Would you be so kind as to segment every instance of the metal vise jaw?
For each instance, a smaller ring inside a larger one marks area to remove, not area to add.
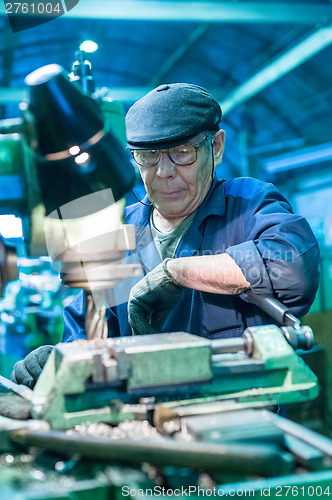
[[[60,344],[55,347],[35,387],[32,397],[32,417],[48,421],[53,428],[65,429],[84,422],[108,422],[116,424],[125,419],[146,418],[146,409],[141,403],[143,398],[153,398],[154,402],[200,399],[200,401],[234,399],[240,402],[263,402],[267,404],[293,402],[311,399],[317,396],[317,381],[315,376],[287,342],[280,328],[274,325],[246,329],[242,339],[226,339],[223,344],[183,332],[90,341],[81,340],[66,344]],[[234,340],[238,345],[234,349]]]

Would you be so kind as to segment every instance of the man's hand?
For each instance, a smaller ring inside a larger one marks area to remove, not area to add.
[[[225,254],[185,257],[173,259],[166,259],[132,288],[129,299],[128,308],[129,322],[134,334],[152,334],[160,331],[173,305],[177,302],[184,287],[210,293],[233,295],[239,294],[250,288],[250,284],[246,279],[241,269],[229,255]]]
[[[178,285],[167,268],[167,263],[172,259],[166,259],[149,273],[132,288],[129,299],[128,306],[128,319],[134,335],[150,334],[154,334],[159,332],[167,317],[172,306],[176,303],[182,292],[182,287]]]
[[[32,389],[35,385],[45,365],[51,351],[53,347],[52,345],[46,345],[38,348],[31,352],[22,360],[17,362],[14,366],[13,371],[11,375],[11,380],[16,383],[25,385]]]

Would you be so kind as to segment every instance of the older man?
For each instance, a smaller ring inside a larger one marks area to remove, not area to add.
[[[109,336],[184,331],[211,338],[241,336],[245,327],[271,322],[271,318],[246,301],[245,291],[250,288],[258,294],[269,294],[279,299],[299,316],[307,312],[315,296],[318,284],[318,245],[308,224],[303,217],[293,214],[291,207],[274,186],[251,178],[219,180],[214,176],[214,168],[221,162],[224,148],[225,132],[219,129],[221,110],[218,102],[204,89],[195,85],[179,83],[159,86],[134,104],[127,113],[126,124],[128,145],[139,168],[147,194],[143,201],[128,208],[125,216],[126,222],[137,226],[137,247],[136,254],[146,276],[131,289],[128,306],[129,322],[125,300],[108,311]],[[65,341],[84,336],[82,298],[78,298],[65,312]]]
[[[218,180],[214,174],[215,167],[221,163],[224,149],[225,131],[218,129],[222,111],[217,101],[203,88],[192,84],[178,83],[160,86],[135,103],[129,110],[126,117],[127,142],[141,174],[147,195],[142,201],[126,209],[125,222],[136,226],[137,249],[127,258],[141,262],[144,277],[126,286],[119,285],[120,293],[115,289],[115,300],[108,309],[107,316],[109,337],[161,332],[184,331],[210,338],[241,336],[245,327],[274,322],[271,318],[246,300],[246,291],[251,289],[258,294],[267,294],[275,297],[291,308],[295,315],[301,316],[309,310],[318,286],[318,245],[306,220],[298,215],[294,215],[288,202],[273,185],[251,178],[237,178],[229,180]],[[85,337],[84,324],[84,297],[82,291],[64,312],[64,342]]]

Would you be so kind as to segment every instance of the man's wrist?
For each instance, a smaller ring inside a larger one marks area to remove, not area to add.
[[[163,262],[163,268],[165,273],[168,277],[175,285],[180,286],[181,286],[177,279],[176,278],[176,269],[177,265],[176,264],[177,259],[166,258]]]

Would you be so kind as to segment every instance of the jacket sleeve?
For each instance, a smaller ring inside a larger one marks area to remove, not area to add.
[[[252,290],[258,294],[272,295],[293,310],[294,314],[299,317],[307,313],[315,297],[319,281],[319,251],[318,244],[307,221],[301,216],[293,214],[292,209],[287,201],[272,184],[266,184],[247,202],[244,216],[246,240],[242,243],[229,247],[226,251],[236,262],[240,267],[250,285]]]
[[[85,296],[82,290],[64,310],[63,316],[64,322],[64,330],[62,342],[70,342],[79,339],[86,339],[84,306],[85,302]],[[108,323],[108,337],[116,337],[120,335],[117,317],[113,310],[111,308],[107,308],[106,313],[106,319]]]

